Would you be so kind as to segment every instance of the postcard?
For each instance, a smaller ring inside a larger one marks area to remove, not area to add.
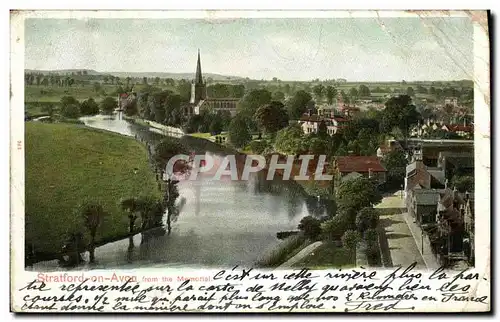
[[[63,11],[11,11],[11,255],[11,311],[21,313],[169,313],[174,312],[217,313],[344,312],[353,313],[484,312],[491,311],[490,230],[490,17],[488,11],[174,11]]]

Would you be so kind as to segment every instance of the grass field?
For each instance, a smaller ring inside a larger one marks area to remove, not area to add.
[[[36,252],[52,253],[60,251],[67,232],[80,229],[88,236],[75,209],[80,203],[87,201],[99,201],[109,214],[104,220],[97,234],[97,241],[123,235],[128,232],[128,218],[119,205],[121,198],[143,195],[152,195],[160,197],[153,173],[148,163],[146,148],[133,139],[112,133],[70,124],[48,124],[36,122],[26,122],[26,167],[25,171],[26,241],[34,246]]]
[[[316,249],[309,255],[294,265],[296,267],[315,269],[337,268],[344,267],[351,267],[355,266],[355,257],[353,253],[345,248],[336,246],[334,243],[329,242],[325,242]]]

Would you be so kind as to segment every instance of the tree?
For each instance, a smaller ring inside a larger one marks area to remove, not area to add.
[[[313,92],[316,97],[317,100],[320,101],[321,101],[324,95],[325,91],[325,87],[322,84],[318,84],[313,87]]]
[[[323,138],[324,139],[328,137],[328,129],[326,124],[323,120],[319,123],[318,127],[318,131],[317,134],[319,138]]]
[[[342,237],[342,243],[344,247],[345,247],[352,252],[354,259],[356,256],[356,247],[360,240],[360,236],[359,236],[358,232],[357,232],[353,230],[347,230]]]
[[[356,226],[358,230],[358,232],[362,234],[369,229],[376,229],[379,221],[379,214],[375,208],[371,207],[366,207],[361,209],[358,213],[356,217]]]
[[[171,158],[179,154],[188,154],[187,148],[177,139],[167,137],[160,142],[155,148],[155,162],[160,171],[165,182],[165,192],[162,204],[153,204],[154,207],[152,208],[155,213],[162,213],[165,208],[167,211],[167,225],[169,235],[171,230],[171,222],[172,218],[175,214],[174,208],[175,204],[175,201],[179,195],[176,185],[180,182],[174,178],[176,174],[185,174],[191,169],[188,163],[184,161],[178,161],[174,164],[172,169],[166,169],[167,164]]]
[[[351,102],[351,101],[350,97],[346,94],[344,90],[341,90],[340,94],[342,99],[343,103],[346,103],[347,104]]]
[[[275,101],[283,101],[285,99],[285,95],[284,93],[280,91],[277,91],[272,94],[272,99]]]
[[[412,87],[408,87],[406,91],[406,93],[407,95],[412,97],[415,96],[415,92],[413,88]]]
[[[342,182],[337,190],[337,199],[339,206],[353,209],[357,211],[365,207],[371,207],[381,201],[382,197],[376,188],[375,184],[368,178],[364,177],[361,177],[349,180]]]
[[[357,89],[354,87],[352,87],[349,91],[349,95],[352,101],[354,101],[358,98],[359,94]]]
[[[349,225],[347,217],[338,214],[331,219],[327,220],[321,224],[321,229],[323,234],[330,238],[334,240],[340,240],[347,229],[348,229]]]
[[[220,134],[223,130],[223,126],[222,119],[220,115],[221,114],[216,113],[212,119],[212,120],[209,127],[210,131],[211,134],[214,135]]]
[[[277,151],[287,154],[291,155],[295,155],[301,153],[304,149],[304,134],[301,127],[297,124],[293,124],[277,132],[275,140],[275,147]]]
[[[302,218],[297,228],[303,232],[305,237],[314,240],[320,235],[321,231],[320,221],[317,219],[311,216],[307,216],[303,218]]]
[[[328,104],[333,104],[333,102],[336,96],[337,96],[337,92],[336,88],[330,85],[326,87],[326,96]]]
[[[121,208],[128,213],[129,225],[129,233],[133,233],[134,232],[134,228],[135,222],[138,218],[138,214],[140,211],[139,203],[137,198],[126,198],[128,199],[123,199],[120,204],[121,204]]]
[[[117,106],[118,104],[116,99],[108,96],[101,101],[100,105],[100,109],[103,114],[108,114],[108,115],[112,114],[115,108],[117,108]]]
[[[311,95],[307,92],[303,90],[298,90],[292,97],[292,98],[287,101],[286,105],[288,113],[290,119],[299,119],[306,111],[309,103],[312,99]]]
[[[80,115],[80,110],[79,105],[75,104],[72,104],[68,105],[66,104],[62,106],[60,111],[62,116],[66,117],[67,118],[78,118]]]
[[[243,84],[239,84],[237,85],[233,85],[232,88],[232,97],[238,98],[242,98],[244,96],[245,92],[245,87]]]
[[[147,85],[148,83],[148,81],[147,77],[143,77],[142,83],[143,85]]]
[[[288,126],[288,116],[282,103],[278,101],[273,101],[270,103],[262,106],[258,108],[254,116],[259,128],[263,130],[266,133],[274,133],[283,128]]]
[[[396,97],[391,97],[385,104],[385,109],[382,111],[381,128],[384,133],[389,133],[395,127],[399,128],[403,133],[404,137],[408,137],[409,129],[414,125],[418,123],[421,118],[415,107],[411,101],[411,97],[407,95],[401,95]]]
[[[266,104],[270,103],[272,98],[272,94],[268,90],[262,89],[257,89],[251,91],[242,98],[239,105],[239,109],[241,114],[247,118],[252,119],[256,112],[259,107]]]
[[[314,137],[308,136],[306,141],[304,145],[308,147],[308,152],[312,154],[317,156],[320,155],[324,155],[328,153],[328,142],[327,137]]]
[[[99,107],[98,105],[93,98],[90,98],[86,100],[82,102],[82,103],[80,106],[80,113],[83,115],[95,115],[99,113]]]
[[[240,148],[246,145],[252,138],[248,128],[248,119],[242,116],[238,115],[234,118],[233,118],[229,126],[228,133],[229,140],[234,147]]]
[[[463,192],[470,192],[474,191],[474,177],[472,176],[464,176],[454,175],[452,178],[451,182],[452,186],[456,188],[458,191]]]
[[[364,97],[369,97],[371,94],[369,88],[365,85],[360,85],[359,88],[359,96]]]
[[[94,92],[98,93],[102,88],[101,84],[98,82],[94,82],[93,86]]]
[[[86,204],[82,206],[81,213],[84,221],[84,225],[88,230],[90,234],[90,246],[89,244],[90,261],[92,264],[95,260],[95,241],[97,230],[106,214],[101,204],[91,203],[90,204]]]
[[[53,117],[55,109],[53,104],[46,104],[41,108],[42,112],[43,112],[47,113],[51,118]]]
[[[388,178],[387,182],[394,182],[398,187],[403,181],[406,174],[406,168],[407,162],[405,154],[402,150],[397,149],[391,151],[383,157],[382,162],[387,171]]]
[[[137,99],[133,99],[129,101],[127,101],[124,105],[124,113],[128,116],[132,116],[137,114],[138,112]]]

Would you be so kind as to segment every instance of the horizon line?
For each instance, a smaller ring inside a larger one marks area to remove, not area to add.
[[[162,73],[175,74],[191,74],[195,75],[195,72],[181,72],[159,71],[132,71],[134,72],[126,71],[100,71],[90,68],[77,68],[55,69],[42,69],[24,68],[24,70],[38,71],[57,72],[72,70],[79,71],[93,71],[97,73],[103,74],[120,73],[129,73],[134,74],[141,73],[158,74]],[[379,80],[374,81],[360,80],[350,80],[344,77],[337,77],[339,78],[325,79],[319,79],[320,82],[342,79],[346,79],[346,83],[401,83],[404,80]],[[441,79],[433,80],[428,79],[424,80],[408,80],[404,79],[405,82],[409,83],[422,82],[449,82],[470,81],[474,81],[471,79],[461,78],[463,79],[451,79],[445,80]],[[266,78],[259,79],[253,78],[249,78],[245,76],[230,75],[206,71],[202,74],[210,74],[222,76],[235,78],[239,78],[244,80],[247,78],[250,80],[261,81],[274,81],[271,79],[264,79]],[[289,80],[283,79],[276,77],[280,82],[313,82],[313,80]]]

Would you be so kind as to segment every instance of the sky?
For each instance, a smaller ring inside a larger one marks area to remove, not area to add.
[[[172,19],[27,19],[25,25],[25,68],[43,70],[70,69],[92,69],[102,72],[171,72],[178,73],[195,72],[197,52],[200,49],[203,72],[261,79],[277,78],[283,80],[309,81],[313,79],[333,79],[344,78],[350,81],[405,81],[473,79],[473,27],[470,18],[446,17],[442,18],[354,18],[222,19],[214,20]]]

